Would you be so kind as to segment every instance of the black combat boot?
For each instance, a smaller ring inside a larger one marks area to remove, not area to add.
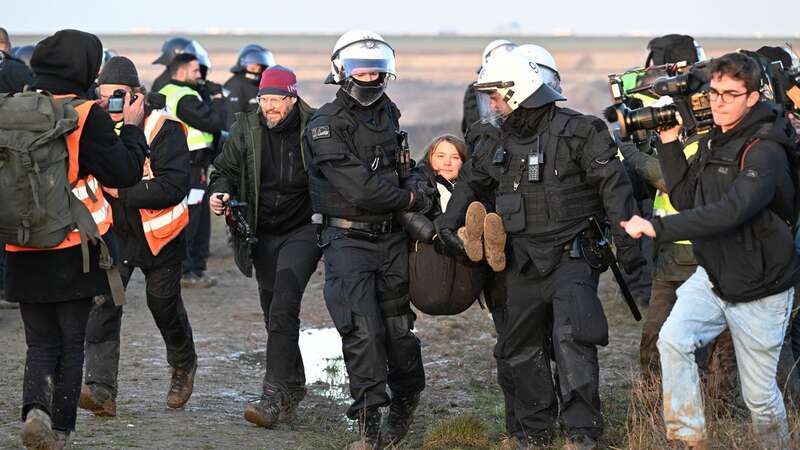
[[[405,396],[393,396],[389,409],[389,413],[381,431],[382,440],[387,445],[397,445],[405,436],[409,430],[413,419],[413,415],[418,405],[420,397],[420,393],[419,392]]]
[[[374,408],[360,413],[358,418],[359,432],[359,439],[348,446],[348,450],[379,450],[383,448],[381,444],[381,413],[379,408]]]
[[[290,412],[292,404],[288,394],[282,390],[270,384],[265,384],[263,388],[263,393],[260,400],[256,403],[247,406],[244,413],[245,420],[258,426],[266,428],[272,428],[280,420],[285,419]]]

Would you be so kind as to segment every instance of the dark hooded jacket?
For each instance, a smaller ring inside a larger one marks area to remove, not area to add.
[[[680,143],[659,144],[660,161],[671,201],[680,214],[652,219],[659,243],[688,239],[692,241],[697,261],[707,272],[716,294],[727,302],[747,302],[785,291],[798,280],[798,257],[794,250],[792,231],[789,223],[795,212],[795,187],[787,153],[795,143],[795,133],[789,122],[773,104],[762,102],[757,104],[737,126],[725,133],[716,127],[700,141],[698,156],[689,162],[684,158]]]
[[[83,274],[81,246],[51,251],[7,252],[6,294],[9,301],[34,303],[66,301],[110,293],[106,272],[98,267],[99,246],[90,244],[90,272]],[[130,125],[123,125],[118,136],[114,130],[115,124],[103,109],[95,104],[90,110],[79,141],[79,177],[93,176],[105,187],[122,188],[134,185],[141,179],[147,143],[140,128]],[[36,75],[31,88],[47,91],[53,94],[83,96],[97,76],[102,56],[102,44],[95,35],[75,30],[62,30],[40,42],[32,54],[31,65]],[[109,231],[104,237],[113,251],[113,240]]]
[[[0,51],[0,93],[12,93],[21,92],[26,85],[30,84],[32,77],[32,71],[26,66],[24,62],[16,58],[5,52]]]

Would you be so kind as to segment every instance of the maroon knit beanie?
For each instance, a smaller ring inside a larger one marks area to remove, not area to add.
[[[261,76],[261,80],[259,86],[258,95],[281,95],[297,97],[298,95],[296,75],[289,69],[283,66],[275,65],[264,70]]]

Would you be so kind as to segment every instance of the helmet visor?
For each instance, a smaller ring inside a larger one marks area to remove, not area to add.
[[[384,73],[391,77],[396,77],[395,57],[393,49],[386,44],[382,42],[371,40],[355,42],[340,51],[338,57],[341,62],[344,78],[348,78],[354,75],[360,75],[365,73],[376,72]]]
[[[199,64],[209,69],[211,68],[211,64],[210,59],[208,53],[200,43],[193,39],[181,52],[191,54],[197,57]]]
[[[271,67],[275,65],[275,60],[273,55],[271,51],[267,50],[260,51],[256,50],[246,53],[241,59],[241,65],[244,67],[250,64],[257,64],[266,67]]]

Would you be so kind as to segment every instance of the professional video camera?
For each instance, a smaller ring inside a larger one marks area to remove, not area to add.
[[[620,135],[624,141],[643,142],[649,138],[648,131],[676,125],[678,113],[688,133],[702,132],[710,128],[713,122],[708,91],[708,81],[707,62],[703,61],[689,66],[684,62],[631,70],[621,74],[609,74],[608,79],[610,91],[614,104],[605,109],[606,120],[611,123],[618,123]],[[645,101],[651,103],[664,96],[670,96],[674,103],[661,106],[645,106]]]

